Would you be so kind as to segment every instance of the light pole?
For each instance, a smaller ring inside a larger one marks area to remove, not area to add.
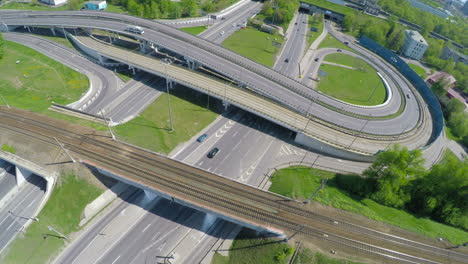
[[[270,38],[268,35],[266,38],[267,40],[265,44],[265,51],[267,51],[267,48]]]
[[[318,192],[326,186],[327,178],[323,178],[321,184],[314,192],[305,202],[304,200],[304,204],[309,204],[314,197],[315,197]]]
[[[106,124],[111,134],[113,140],[116,140],[116,138],[110,126],[110,121],[109,123],[104,115],[103,109],[101,109],[100,112],[102,116],[102,117]],[[112,118],[110,118],[111,123],[112,122]]]
[[[169,83],[167,71],[167,68],[169,64],[169,62],[168,60],[167,63],[165,63],[166,82],[166,89],[168,101],[169,114],[170,118],[170,131],[168,132],[173,132],[174,130],[173,125],[173,121],[171,105],[169,89]]]
[[[0,96],[4,102],[8,109],[9,108],[11,107],[9,105],[3,96],[1,94]]]
[[[8,213],[17,218],[26,219],[28,220],[39,221],[39,219],[35,217],[25,217],[16,215],[13,211],[9,210]]]

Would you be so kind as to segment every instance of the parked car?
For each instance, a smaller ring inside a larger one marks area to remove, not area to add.
[[[219,154],[220,149],[219,151],[219,148],[215,148],[217,147],[213,148],[209,153],[208,151],[207,157],[211,159],[211,158],[215,157],[218,152]]]
[[[202,142],[209,136],[206,134],[204,134],[202,135],[197,138],[197,142]]]

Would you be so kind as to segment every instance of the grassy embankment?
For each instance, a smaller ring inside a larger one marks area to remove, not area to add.
[[[313,15],[308,17],[309,21],[308,20],[309,27],[307,33],[307,43],[306,48],[307,50],[310,46],[317,38],[323,31],[323,19],[321,22],[318,18],[314,21]],[[318,32],[314,32],[310,30],[310,27],[314,27],[318,29]]]
[[[25,109],[68,121],[93,127],[100,130],[106,129],[103,125],[57,113],[49,110],[48,109],[52,102],[65,105],[78,100],[89,88],[89,82],[86,76],[28,47],[9,41],[5,41],[5,56],[0,61],[0,94],[3,96],[10,106]],[[1,104],[4,104],[3,99]]]
[[[246,28],[238,31],[233,34],[222,43],[223,47],[224,47],[257,62],[269,67],[273,67],[277,54],[281,48],[273,46],[273,40],[279,43],[283,43],[282,37],[278,35],[271,35],[269,34],[250,27]]]
[[[408,66],[414,70],[422,79],[425,79],[427,75],[426,76],[426,71],[421,67],[417,65],[410,63],[408,63]]]
[[[219,253],[215,253],[211,264],[286,264],[290,262],[294,252],[294,248],[290,245],[280,240],[268,238],[258,238],[254,232],[249,230],[244,229],[239,234],[234,241],[229,251],[229,256],[224,256]],[[295,264],[305,263],[324,264],[356,264],[358,263],[329,257],[321,253],[315,252],[307,248],[299,251],[296,255],[293,262]]]
[[[176,147],[180,143],[188,140],[216,119],[217,114],[210,110],[206,109],[207,103],[207,96],[189,89],[179,87],[170,91],[171,95],[171,107],[173,115],[174,131],[170,133],[170,120],[169,116],[167,94],[165,93],[159,97],[137,117],[127,123],[115,127],[118,138],[135,145],[162,153],[168,153]]]
[[[3,253],[3,257],[0,262],[5,264],[14,263],[45,263],[53,257],[64,244],[64,239],[57,237],[57,234],[48,230],[48,226],[50,226],[67,236],[73,232],[79,230],[78,226],[82,212],[87,204],[93,200],[101,194],[102,190],[90,184],[84,180],[76,178],[74,174],[63,174],[61,185],[56,185],[51,196],[42,210],[37,217],[40,221],[34,222],[26,229],[24,233],[17,237]]]
[[[371,105],[377,105],[383,103],[386,97],[386,91],[383,83],[381,79],[377,74],[376,70],[362,60],[353,57],[345,54],[336,53],[328,55],[323,59],[326,61],[348,66],[352,67],[355,69],[344,68],[339,66],[322,64],[320,68],[321,71],[326,73],[326,76],[320,76],[320,81],[318,86],[318,90],[340,100],[354,104],[370,106]]]
[[[351,195],[337,187],[334,180],[336,174],[331,172],[305,167],[290,167],[292,168],[281,169],[271,177],[272,185],[269,190],[275,193],[296,199],[303,200],[307,199],[316,189],[320,184],[322,178],[328,178],[327,186],[318,193],[315,200],[326,205],[363,215],[374,220],[380,221],[433,238],[443,237],[455,244],[464,243],[468,236],[468,232],[433,221],[427,218],[420,218],[405,211],[392,208],[381,205],[369,199],[362,199]]]
[[[180,30],[193,35],[197,35],[201,33],[208,28],[205,26],[198,26],[196,27],[192,27],[180,28]]]

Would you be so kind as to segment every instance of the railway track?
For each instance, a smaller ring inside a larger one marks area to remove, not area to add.
[[[2,122],[22,133],[27,132],[35,136],[40,135],[44,141],[55,145],[54,136],[64,143],[67,148],[82,157],[99,163],[105,167],[115,169],[128,175],[132,175],[134,181],[151,186],[161,192],[168,193],[183,200],[187,200],[196,205],[209,205],[209,210],[228,212],[235,218],[245,219],[284,230],[288,232],[299,232],[307,236],[325,240],[344,247],[357,249],[372,254],[387,257],[399,262],[414,263],[468,263],[467,255],[449,251],[351,224],[343,222],[336,225],[334,219],[316,214],[303,208],[297,202],[266,192],[196,169],[161,156],[152,154],[120,144],[113,144],[72,132],[63,128],[10,112],[0,112],[0,118]],[[419,250],[418,254],[426,257],[415,257],[412,253]]]

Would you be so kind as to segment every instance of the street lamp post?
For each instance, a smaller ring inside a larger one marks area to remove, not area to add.
[[[169,83],[167,71],[167,68],[169,64],[169,62],[168,61],[165,65],[166,81],[166,89],[168,101],[169,114],[170,118],[170,132],[173,132],[174,130],[173,125],[173,121],[171,105],[170,96],[169,87]]]
[[[35,217],[26,217],[20,216],[14,213],[13,211],[9,210],[8,213],[17,218],[26,219],[28,220],[39,221],[39,219]]]

